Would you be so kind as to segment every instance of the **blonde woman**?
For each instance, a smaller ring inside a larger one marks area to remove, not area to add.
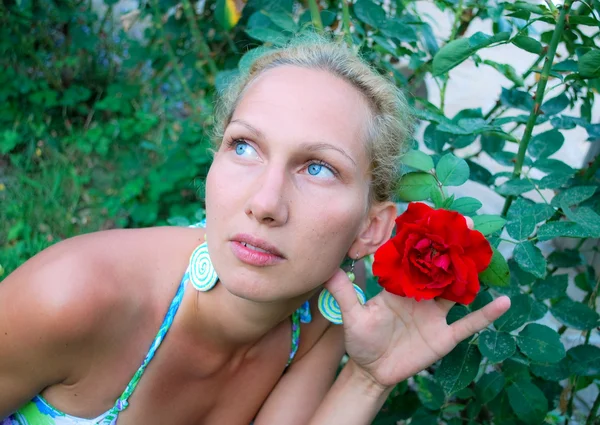
[[[264,55],[223,97],[216,127],[222,131],[206,184],[206,227],[112,230],[72,238],[47,249],[24,264],[0,285],[0,419],[2,424],[59,425],[90,424],[257,424],[369,424],[393,386],[441,358],[463,339],[486,327],[508,308],[508,298],[502,297],[448,327],[445,317],[453,303],[443,300],[415,301],[383,292],[362,306],[349,279],[338,267],[346,256],[356,260],[372,253],[390,237],[397,211],[390,198],[396,167],[411,125],[404,98],[392,84],[372,70],[343,45],[319,39],[301,42]],[[316,300],[325,286],[341,306],[343,326],[334,325],[319,313]],[[344,351],[350,359],[336,379],[336,371]]]

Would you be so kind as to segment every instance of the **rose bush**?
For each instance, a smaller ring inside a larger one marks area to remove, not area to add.
[[[493,254],[492,248],[481,232],[469,229],[465,217],[457,212],[441,209],[436,210],[423,203],[410,203],[406,211],[396,219],[397,234],[387,242],[376,252],[373,267],[373,274],[378,277],[379,284],[389,292],[402,296],[412,297],[418,300],[440,297],[463,304],[470,304],[478,294],[480,287],[478,274],[486,269],[490,262]]]

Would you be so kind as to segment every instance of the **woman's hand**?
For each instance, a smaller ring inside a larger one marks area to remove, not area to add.
[[[364,305],[359,303],[352,285],[343,271],[339,270],[325,285],[340,305],[344,323],[345,343],[347,352],[355,364],[380,386],[388,388],[428,367],[451,351],[458,343],[490,325],[510,307],[510,299],[505,296],[498,298],[481,309],[470,314],[450,325],[446,321],[446,315],[455,303],[443,299],[423,300],[418,302],[411,298],[405,298],[383,291]]]

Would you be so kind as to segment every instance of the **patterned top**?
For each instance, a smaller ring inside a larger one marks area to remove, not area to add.
[[[110,410],[93,419],[88,419],[76,417],[63,412],[55,408],[40,395],[35,396],[30,402],[5,419],[0,421],[0,425],[115,425],[120,412],[127,408],[129,404],[128,400],[138,384],[146,368],[164,339],[171,325],[183,298],[185,287],[189,279],[190,264],[187,269],[181,281],[176,294],[167,312],[158,332],[151,345],[149,350],[142,363],[121,395]],[[307,301],[302,307],[292,314],[291,318],[292,324],[292,335],[291,348],[286,368],[292,361],[299,347],[300,329],[300,322],[306,323],[310,321],[310,310]]]

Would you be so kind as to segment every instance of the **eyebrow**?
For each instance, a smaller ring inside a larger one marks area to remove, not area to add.
[[[329,143],[323,142],[319,142],[317,143],[304,143],[300,145],[302,148],[307,150],[311,152],[331,149],[336,151],[340,153],[353,163],[355,166],[357,165],[353,158],[347,153],[343,149]],[[247,129],[254,134],[257,138],[265,139],[264,134],[259,130],[254,127],[247,122],[243,120],[239,119],[235,119],[229,122],[231,123],[236,123],[241,125]]]

